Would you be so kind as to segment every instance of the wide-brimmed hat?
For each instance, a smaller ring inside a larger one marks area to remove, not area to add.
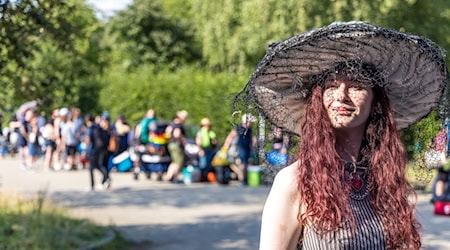
[[[376,26],[368,23],[355,21],[333,23],[328,26],[312,30],[271,45],[254,72],[245,89],[249,90],[254,98],[257,107],[267,119],[276,125],[299,135],[300,123],[303,117],[304,104],[311,95],[311,89],[318,82],[311,80],[316,76],[327,72],[333,72],[337,66],[350,62],[362,65],[372,65],[379,73],[384,81],[383,86],[387,94],[394,113],[397,129],[403,129],[415,123],[430,113],[433,108],[438,104],[449,80],[449,74],[444,59],[444,52],[434,43],[426,38]]]

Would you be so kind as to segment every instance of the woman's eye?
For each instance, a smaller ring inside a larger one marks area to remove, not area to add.
[[[324,88],[328,90],[331,89],[336,89],[339,87],[336,85],[328,85]]]
[[[361,91],[359,90],[366,90],[366,88],[364,86],[360,85],[354,85],[349,88],[355,90]]]

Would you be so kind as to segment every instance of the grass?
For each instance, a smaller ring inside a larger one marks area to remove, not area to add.
[[[46,202],[45,197],[45,192],[39,192],[36,198],[25,198],[17,194],[5,194],[0,192],[0,249],[25,249],[29,250],[60,249],[82,249],[104,238],[108,233],[109,228],[98,225],[86,219],[77,219],[70,217],[64,209],[55,206]],[[123,249],[126,244],[125,240],[117,236],[114,240],[101,249]]]

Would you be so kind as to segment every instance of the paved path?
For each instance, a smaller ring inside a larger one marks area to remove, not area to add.
[[[87,192],[89,184],[89,174],[87,170],[50,172],[41,171],[33,172],[21,170],[18,160],[0,159],[0,188],[5,191],[18,191],[25,194],[35,194],[39,191],[46,190],[51,200],[68,208],[71,214],[78,217],[87,218],[102,224],[116,226],[128,240],[139,243],[134,249],[168,250],[243,249],[253,250],[258,248],[260,220],[262,208],[269,189],[265,187],[255,187],[223,186],[205,183],[195,183],[188,186],[181,184],[169,184],[147,180],[142,175],[139,181],[132,180],[132,173],[112,173],[113,184],[111,191]],[[419,198],[418,211],[420,220],[423,224],[423,237],[426,248],[430,250],[450,249],[450,217],[434,216],[429,194],[421,194]],[[98,173],[95,177],[100,180]]]

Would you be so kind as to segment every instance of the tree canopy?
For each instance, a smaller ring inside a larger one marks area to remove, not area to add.
[[[100,74],[107,61],[106,55],[102,55],[100,22],[96,19],[93,10],[87,7],[84,1],[78,0],[65,1],[51,0],[36,1],[32,0],[19,0],[15,1],[1,0],[0,5],[0,62],[0,83],[4,90],[0,96],[0,106],[4,109],[13,109],[26,100],[34,99],[39,101],[42,107],[49,108],[56,105],[72,105],[83,106],[80,100],[87,100],[82,88],[96,88],[85,86],[89,78]]]

